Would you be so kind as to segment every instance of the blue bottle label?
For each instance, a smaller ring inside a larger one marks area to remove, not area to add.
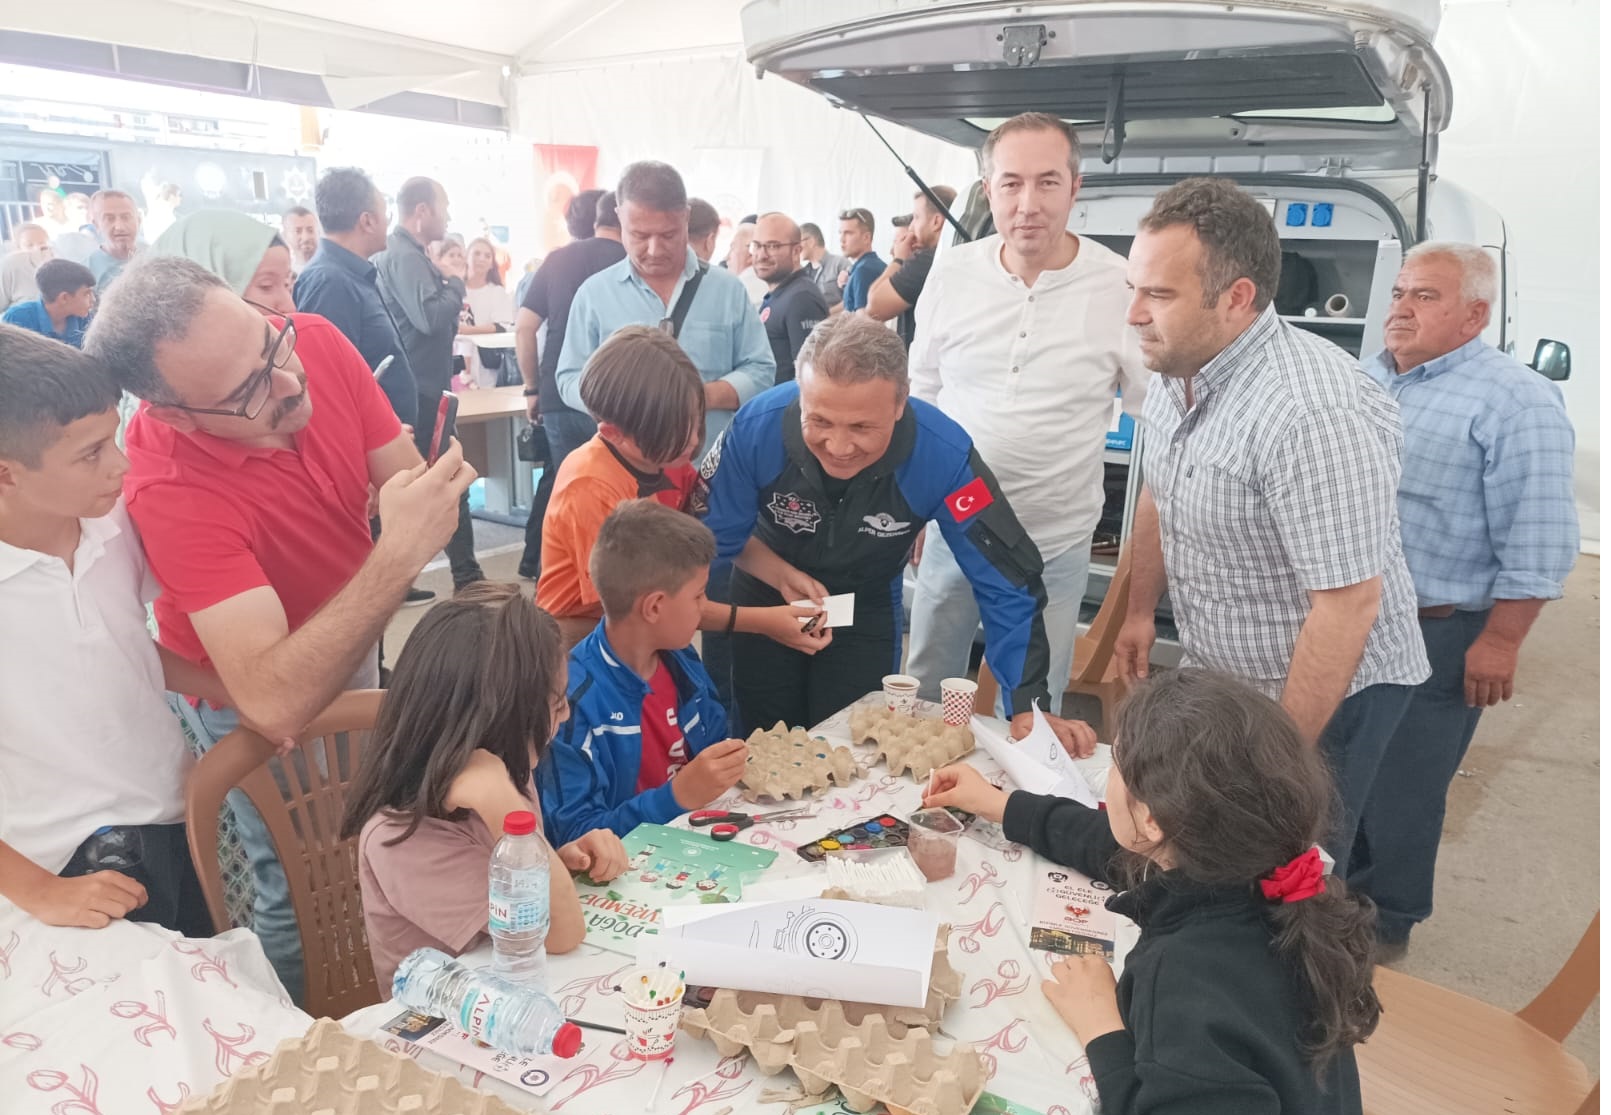
[[[523,932],[541,928],[544,910],[540,902],[530,900],[514,902],[498,897],[490,897],[489,902],[489,929],[495,932]]]

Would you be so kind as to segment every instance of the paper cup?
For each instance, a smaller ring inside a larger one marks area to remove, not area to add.
[[[681,981],[670,977],[663,968],[648,968],[632,972],[622,986],[625,1017],[624,1025],[633,1058],[645,1060],[660,1060],[670,1055],[674,1046],[685,988]]]
[[[964,726],[969,724],[974,713],[977,690],[977,683],[965,678],[949,678],[942,681],[941,686],[942,719],[945,724],[955,726]]]
[[[914,715],[920,681],[908,675],[893,674],[885,676],[882,680],[882,686],[888,710],[904,715]]]

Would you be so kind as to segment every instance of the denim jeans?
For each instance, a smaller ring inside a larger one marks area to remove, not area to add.
[[[970,584],[936,527],[929,527],[912,606],[912,623],[907,672],[920,681],[919,696],[938,702],[942,679],[967,676],[972,642],[980,621],[980,611]],[[1042,618],[1051,653],[1047,685],[1051,704],[1043,711],[1059,715],[1072,666],[1081,604],[1086,593],[1091,553],[1088,540],[1046,562],[1042,576],[1047,602]],[[1004,711],[1007,694],[1004,688],[998,699],[998,712]]]
[[[1379,779],[1379,772],[1387,746],[1401,722],[1416,687],[1384,683],[1366,687],[1343,700],[1321,734],[1320,745],[1333,774],[1336,799],[1332,836],[1324,843],[1325,850],[1336,862],[1338,874],[1347,877],[1346,870],[1366,803]]]
[[[524,551],[519,566],[521,576],[537,577],[541,570],[541,547],[543,522],[558,471],[565,457],[592,438],[597,428],[594,420],[584,412],[561,407],[551,411],[544,411],[541,416],[541,423],[548,444],[549,458],[542,471],[533,499],[526,527]]]
[[[1466,753],[1483,710],[1465,705],[1465,654],[1485,627],[1489,611],[1457,612],[1446,618],[1421,618],[1420,624],[1433,674],[1413,691],[1408,708],[1387,747],[1363,814],[1347,877],[1350,885],[1374,898],[1379,909],[1378,937],[1393,943],[1406,941],[1412,928],[1432,913],[1435,867],[1445,814],[1448,789]]]
[[[304,996],[304,962],[297,922],[291,901],[289,885],[264,821],[245,793],[237,789],[229,792],[225,800],[233,816],[250,869],[254,888],[253,927],[267,957],[290,997],[300,1006]],[[214,709],[203,701],[194,710],[204,750],[208,750],[240,724],[233,709]]]

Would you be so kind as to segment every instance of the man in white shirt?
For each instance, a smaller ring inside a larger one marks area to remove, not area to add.
[[[154,922],[189,936],[210,936],[213,931],[185,839],[183,786],[192,758],[163,692],[171,688],[228,703],[217,677],[156,645],[146,627],[146,606],[158,591],[121,498],[121,480],[129,464],[115,444],[119,390],[102,366],[76,349],[12,326],[0,326],[0,628],[10,636],[0,640],[0,896],[49,924],[99,928],[118,918]]]
[[[983,181],[998,234],[948,249],[936,259],[916,308],[917,324],[910,357],[912,394],[935,404],[967,430],[1042,555],[1047,598],[1044,621],[1051,654],[1048,689],[1057,705],[1071,671],[1080,604],[1086,592],[1091,536],[1104,507],[1102,454],[1117,391],[1127,412],[1139,415],[1149,376],[1126,316],[1125,260],[1106,247],[1066,231],[1080,182],[1078,141],[1072,129],[1055,116],[1027,112],[1003,123],[988,136],[982,148]],[[920,679],[922,696],[938,700],[941,679],[965,675],[979,614],[962,572],[942,540],[932,534],[917,547],[918,581],[914,602],[908,672]]]

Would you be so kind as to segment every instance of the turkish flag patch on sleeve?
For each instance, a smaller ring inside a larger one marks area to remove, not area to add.
[[[983,477],[977,477],[970,482],[947,497],[945,503],[957,522],[963,522],[992,504],[994,499]]]

